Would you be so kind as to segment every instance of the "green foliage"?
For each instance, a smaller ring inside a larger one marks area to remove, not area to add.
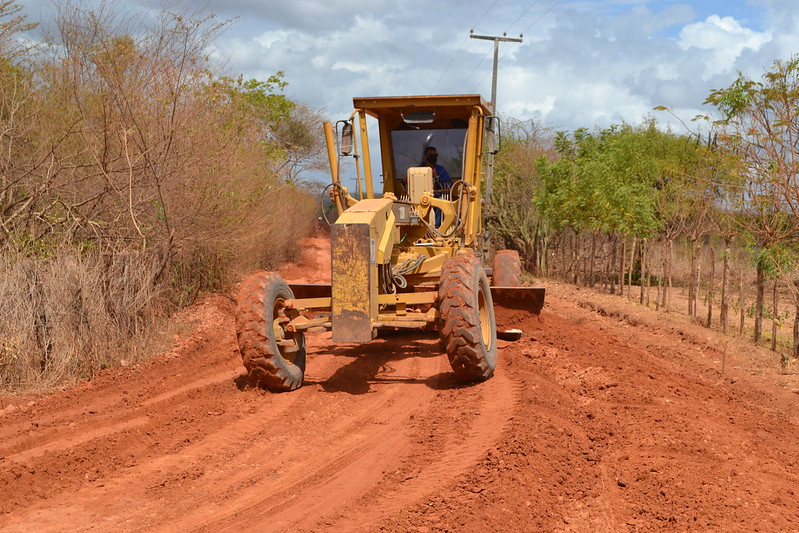
[[[262,123],[265,129],[269,130],[279,123],[288,119],[296,104],[287,98],[282,92],[288,83],[284,81],[284,71],[279,71],[275,74],[270,76],[264,81],[253,79],[246,79],[242,76],[235,77],[221,76],[211,80],[207,87],[214,105],[225,104],[237,112],[232,120],[241,120],[245,117]]]
[[[780,312],[775,315],[772,308],[764,306],[762,317],[766,319],[776,320],[780,324],[787,320],[791,315],[790,309],[786,309]],[[749,318],[755,317],[757,311],[756,306],[756,302],[751,302],[746,307],[744,311],[745,315]]]
[[[14,61],[24,54],[29,51],[29,47],[21,40],[17,38],[19,34],[33,29],[39,24],[27,22],[25,15],[21,13],[23,7],[15,0],[0,0],[0,56],[5,60]]]
[[[535,199],[536,205],[556,228],[572,227],[577,230],[597,231],[608,233],[618,232],[626,235],[644,237],[654,234],[660,226],[656,209],[657,190],[655,185],[662,175],[657,144],[659,137],[665,135],[657,129],[652,120],[637,128],[627,125],[620,125],[592,132],[581,128],[570,134],[561,131],[556,135],[555,146],[560,157],[555,159],[539,158],[537,165],[542,185]]]
[[[741,115],[750,104],[752,102],[754,83],[739,73],[738,77],[729,88],[721,90],[716,90],[712,91],[704,103],[716,106],[722,113],[724,117],[723,122],[727,123],[732,119]]]
[[[795,55],[786,60],[777,60],[760,80],[751,80],[741,73],[729,87],[711,91],[704,103],[716,106],[723,118],[715,123],[720,128],[719,143],[740,155],[738,167],[733,171],[740,177],[741,189],[738,195],[737,207],[740,213],[736,220],[749,245],[755,250],[755,263],[761,266],[771,276],[792,271],[796,262],[797,246],[799,239],[799,149],[796,140],[799,135],[799,55]]]
[[[786,273],[794,271],[796,263],[799,258],[799,243],[786,241],[772,243],[767,246],[752,249],[755,264],[760,265],[763,270],[765,276],[772,279],[777,278]]]

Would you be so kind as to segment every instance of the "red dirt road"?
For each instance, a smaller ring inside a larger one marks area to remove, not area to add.
[[[575,305],[573,289],[550,287],[542,321],[497,309],[500,321],[526,331],[519,343],[500,342],[500,362],[494,379],[463,388],[454,382],[434,335],[391,335],[364,345],[333,345],[328,334],[308,336],[309,354],[305,385],[293,393],[273,394],[249,388],[236,346],[230,299],[215,295],[178,318],[198,325],[170,351],[138,366],[105,371],[92,382],[36,399],[5,398],[0,415],[0,531],[124,531],[179,530],[218,531],[653,531],[799,531],[799,438],[796,394],[754,382],[746,376],[720,378],[713,343],[696,344],[671,325],[637,327]],[[316,262],[327,257],[323,241],[310,239],[305,262],[285,269],[286,278],[312,282]]]

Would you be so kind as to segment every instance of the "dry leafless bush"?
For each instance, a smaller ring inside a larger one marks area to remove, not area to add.
[[[82,377],[88,377],[101,368],[118,364],[135,362],[141,352],[141,339],[146,336],[158,316],[162,316],[166,310],[163,293],[153,289],[152,278],[155,259],[149,252],[76,254],[66,247],[47,260],[31,260],[7,251],[0,258],[0,315],[0,388],[9,389],[45,387]]]
[[[177,306],[189,304],[204,291],[221,289],[230,279],[232,269],[272,268],[297,253],[299,240],[309,232],[316,204],[307,194],[282,181],[304,168],[300,158],[315,154],[313,147],[303,152],[303,117],[317,116],[307,111],[292,114],[292,104],[280,94],[280,75],[258,83],[223,76],[208,63],[207,49],[224,26],[211,17],[164,13],[153,19],[120,16],[113,3],[101,3],[95,10],[67,2],[58,6],[57,25],[43,54],[24,68],[0,62],[0,298],[0,387],[49,385],[92,373],[105,366],[136,359],[140,345],[160,317]],[[290,139],[281,132],[291,120]]]

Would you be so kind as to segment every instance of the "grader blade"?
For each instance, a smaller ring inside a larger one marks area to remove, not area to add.
[[[332,342],[355,343],[369,342],[376,336],[372,326],[372,318],[377,316],[377,275],[375,263],[375,251],[376,235],[375,229],[370,223],[371,213],[363,214],[359,212],[352,214],[348,213],[340,217],[331,229],[332,295]],[[352,223],[342,222],[347,214],[352,218],[359,218],[365,221]]]
[[[545,288],[541,287],[511,287],[491,286],[491,292],[493,303],[504,308],[529,312],[535,315],[539,315],[543,307],[545,298]]]

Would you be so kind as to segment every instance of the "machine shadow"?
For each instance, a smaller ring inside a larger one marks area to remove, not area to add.
[[[304,380],[304,385],[319,384],[325,392],[333,393],[342,392],[355,395],[364,394],[372,391],[374,385],[392,383],[422,384],[437,390],[455,389],[464,386],[455,380],[454,373],[444,372],[427,377],[409,377],[397,375],[392,363],[412,357],[442,357],[437,340],[439,335],[434,332],[426,333],[421,336],[419,331],[407,332],[381,331],[378,338],[368,343],[354,345],[350,344],[335,346],[326,352],[335,357],[348,357],[352,360],[339,368],[327,379],[323,381]]]

